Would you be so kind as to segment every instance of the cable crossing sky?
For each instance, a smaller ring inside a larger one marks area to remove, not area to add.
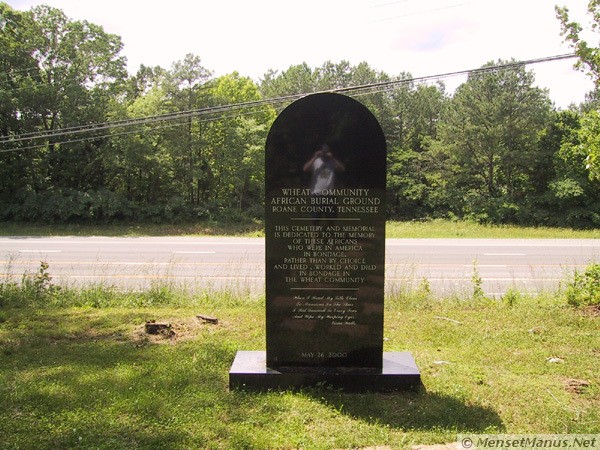
[[[23,151],[51,145],[65,144],[126,135],[140,132],[150,125],[164,123],[151,128],[155,130],[179,126],[186,124],[188,119],[195,118],[203,122],[225,118],[256,114],[258,108],[269,106],[279,109],[288,104],[314,92],[306,92],[284,96],[254,101],[197,109],[188,110],[137,118],[96,123],[35,132],[24,133],[16,135],[0,136],[0,153]],[[412,83],[424,83],[443,80],[452,77],[468,75],[470,76],[504,70],[511,70],[524,66],[551,62],[561,60],[576,58],[576,53],[565,54],[488,66],[472,69],[419,77],[402,78],[388,81],[326,90],[321,92],[345,94],[354,97],[379,92],[389,91],[399,86]],[[114,134],[114,129],[122,129],[126,130]]]

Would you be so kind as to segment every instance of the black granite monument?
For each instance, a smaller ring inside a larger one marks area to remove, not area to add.
[[[419,387],[420,375],[410,352],[383,352],[384,277],[385,259],[386,142],[379,123],[363,104],[346,96],[335,94],[314,94],[296,101],[281,113],[271,128],[266,145],[266,352],[242,351],[238,353],[230,371],[230,388],[256,390],[329,385],[349,391],[383,391]]]

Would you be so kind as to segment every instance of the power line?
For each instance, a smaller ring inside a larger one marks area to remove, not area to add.
[[[52,142],[53,145],[97,139],[112,136],[106,133],[100,137],[96,135],[76,139],[76,135],[109,131],[116,128],[138,127],[157,123],[182,120],[196,117],[205,121],[214,120],[222,117],[228,113],[242,111],[247,109],[278,105],[294,101],[312,93],[298,93],[274,98],[175,112],[132,119],[126,119],[36,132],[24,133],[18,135],[0,137],[0,144],[12,144],[28,141],[32,142],[41,139],[49,140],[54,139],[67,138],[61,141]],[[568,59],[577,57],[574,53],[553,56],[486,66],[479,68],[449,72],[441,74],[392,80],[320,91],[319,93],[338,93],[352,95],[359,95],[390,90],[399,86],[416,82],[423,83],[457,76],[482,74],[502,70],[510,70],[529,65]],[[26,150],[46,146],[45,142],[24,147],[1,149],[0,153]],[[140,131],[136,129],[133,133]]]
[[[163,121],[175,120],[206,116],[252,107],[274,105],[278,103],[292,101],[309,94],[307,93],[300,93],[277,98],[199,109],[177,112],[139,118],[93,124],[34,133],[26,133],[12,137],[5,137],[0,139],[0,143],[13,143],[30,140],[57,138],[117,128],[145,125]],[[501,65],[490,66],[474,69],[429,76],[403,79],[328,90],[322,92],[353,93],[357,94],[362,91],[374,92],[391,89],[396,86],[413,82],[423,82],[451,77],[460,75],[482,73],[504,69],[509,69],[525,65],[575,57],[574,53],[525,61],[517,61]],[[79,142],[83,140],[98,139],[97,135],[86,138],[74,140],[70,138],[65,141],[57,141],[52,144]],[[43,144],[4,150],[2,152],[30,149],[46,145],[44,142]]]
[[[66,134],[76,134],[93,130],[99,130],[116,127],[127,126],[158,121],[174,120],[178,118],[185,118],[190,116],[212,114],[237,109],[241,109],[249,107],[261,106],[288,101],[292,101],[310,93],[300,93],[281,97],[206,108],[187,110],[137,118],[98,123],[30,133],[24,133],[13,137],[9,136],[0,137],[0,142],[16,142],[25,140],[54,137]],[[462,75],[481,73],[505,69],[509,69],[521,66],[577,57],[574,53],[522,61],[516,61],[499,65],[488,66],[476,69],[464,70],[434,75],[401,79],[333,89],[327,90],[322,92],[333,92],[342,93],[370,89],[385,88],[407,83],[440,79]]]
[[[69,135],[73,135],[97,131],[107,130],[124,127],[149,124],[158,122],[206,116],[248,108],[262,106],[279,103],[302,96],[307,94],[298,94],[289,96],[266,100],[261,100],[197,109],[181,111],[132,119],[126,119],[100,123],[61,128],[56,130],[50,130],[35,132],[24,133],[12,137],[8,136],[0,137],[0,143],[14,143],[28,140],[47,139]]]
[[[17,151],[21,151],[45,147],[47,145],[59,145],[68,144],[110,138],[125,136],[139,133],[143,131],[149,131],[154,132],[159,130],[178,127],[188,125],[188,121],[155,126],[153,126],[150,130],[146,130],[146,125],[143,125],[138,128],[118,133],[106,132],[104,134],[66,140],[48,143],[36,144],[25,147],[21,147],[13,149],[0,149],[0,153],[7,153]],[[220,116],[221,119],[234,118],[238,118],[242,116],[247,116],[259,114],[259,111],[250,111],[241,113],[238,112]],[[198,120],[197,123],[206,123],[214,120],[214,118],[207,117],[203,119]],[[276,110],[284,108],[278,107]]]

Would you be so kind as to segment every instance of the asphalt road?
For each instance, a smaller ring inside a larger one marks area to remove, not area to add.
[[[164,237],[121,238],[93,237],[2,237],[0,241],[0,277],[19,280],[24,273],[35,273],[43,260],[49,264],[48,271],[56,284],[73,285],[100,283],[125,289],[142,289],[167,283],[183,284],[192,289],[229,289],[242,292],[260,292],[264,289],[265,263],[264,238],[210,238]],[[446,295],[468,293],[473,290],[472,277],[475,271],[482,279],[484,292],[491,296],[502,296],[510,287],[522,292],[537,293],[556,289],[561,281],[576,269],[583,269],[589,262],[600,262],[600,240],[507,240],[485,239],[387,239],[386,244],[386,290],[392,293],[416,288],[426,277],[434,292]]]

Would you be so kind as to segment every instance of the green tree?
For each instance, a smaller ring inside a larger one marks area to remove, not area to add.
[[[12,54],[2,58],[4,83],[0,89],[2,124],[2,134],[8,136],[42,131],[51,132],[67,127],[106,122],[108,106],[120,90],[121,82],[125,75],[125,59],[119,55],[122,45],[119,37],[105,33],[101,27],[84,21],[73,21],[67,18],[62,11],[42,5],[24,13],[15,13],[2,4],[1,28],[2,50]],[[100,155],[106,139],[66,142],[63,135],[33,142],[41,147],[1,154],[2,171],[18,174],[19,180],[7,190],[13,193],[10,200],[13,217],[28,217],[42,219],[45,211],[53,218],[64,214],[74,217],[84,217],[87,199],[82,193],[100,188],[105,181]],[[15,148],[31,147],[32,141],[15,142]],[[10,182],[12,177],[0,177]]]
[[[598,226],[600,222],[600,181],[589,179],[585,164],[586,153],[580,141],[580,132],[582,128],[582,118],[581,114],[573,110],[555,112],[553,120],[542,134],[540,142],[540,151],[543,157],[540,167],[539,176],[534,179],[536,194],[536,212],[540,223],[557,226],[584,227]]]
[[[178,185],[178,189],[189,204],[197,206],[200,202],[200,187],[211,175],[204,173],[207,166],[205,157],[202,152],[204,148],[201,123],[190,115],[179,122],[179,126],[171,128],[165,135],[169,140],[169,144],[174,163],[174,179]],[[202,65],[200,57],[192,54],[187,54],[183,60],[175,62],[166,77],[165,91],[168,107],[171,112],[184,112],[202,108],[211,104],[209,97],[209,83],[212,73]]]
[[[126,101],[133,101],[139,97],[145,95],[149,90],[164,86],[166,78],[167,72],[166,70],[159,66],[150,67],[142,64],[135,75],[129,77],[126,81]]]
[[[375,71],[365,61],[353,66],[347,61],[343,60],[337,63],[326,61],[321,67],[311,68],[305,63],[292,66],[281,73],[272,70],[266,73],[260,85],[260,90],[263,98],[275,98],[293,95],[335,90],[349,87],[366,85],[383,81],[389,81],[390,77],[386,73]],[[381,109],[382,100],[385,96],[380,93],[366,95],[362,93],[360,100],[376,110]]]
[[[5,3],[0,3],[0,135],[6,137],[28,131],[23,128],[29,121],[21,119],[27,118],[28,113],[24,98],[26,94],[26,90],[31,83],[37,72],[36,61],[31,57],[29,49],[23,38],[24,29],[22,13],[11,8]]]
[[[210,198],[218,208],[223,209],[228,205],[230,211],[240,213],[248,209],[254,217],[262,215],[262,209],[264,193],[264,144],[268,130],[275,117],[275,110],[270,107],[263,106],[246,110],[241,114],[227,114],[209,122],[206,126],[206,151],[210,158],[208,162],[213,179],[210,194]],[[214,101],[220,104],[236,104],[260,100],[261,96],[257,85],[250,79],[235,72],[216,79],[211,91]]]
[[[25,38],[33,50],[38,69],[38,82],[32,88],[37,107],[36,111],[44,131],[52,131],[61,128],[77,126],[105,121],[109,102],[120,88],[120,81],[125,78],[125,58],[119,55],[123,44],[118,36],[108,34],[99,26],[83,21],[73,21],[67,18],[62,11],[46,6],[35,7],[25,15],[27,21]],[[91,189],[103,184],[103,176],[99,171],[98,161],[99,147],[103,141],[89,141],[60,146],[54,139],[49,139],[46,158],[48,175],[52,185],[75,189]]]
[[[266,73],[263,78],[260,85],[260,90],[264,98],[273,98],[304,93],[309,93],[317,91],[317,74],[305,63],[291,66],[286,70],[280,74],[277,71],[271,70]]]
[[[107,171],[107,189],[123,196],[129,201],[151,205],[159,203],[165,203],[173,196],[177,195],[173,180],[173,158],[161,124],[157,125],[151,124],[136,132],[123,132],[119,129],[115,130],[109,150],[105,151],[105,159],[103,163]],[[168,113],[166,95],[159,85],[155,85],[143,95],[126,104],[114,104],[111,119],[116,120],[156,116]]]
[[[581,148],[586,152],[585,162],[585,166],[589,171],[591,179],[600,180],[600,112],[597,110],[593,110],[584,114],[581,127],[579,133],[579,139],[581,143]]]
[[[242,113],[234,111],[220,112],[218,107],[261,99],[257,86],[249,79],[235,73],[215,79],[210,79],[210,72],[202,67],[198,56],[189,55],[182,61],[176,62],[168,72],[158,68],[141,67],[137,74],[128,81],[128,94],[124,102],[115,102],[113,106],[114,119],[149,117],[183,112],[182,119],[159,121],[146,126],[137,132],[128,133],[115,132],[105,165],[110,169],[110,188],[126,199],[128,205],[153,220],[178,220],[196,218],[239,218],[244,215],[260,216],[262,212],[264,169],[263,149],[268,127],[274,119],[274,110],[268,107],[244,108]]]
[[[448,163],[444,170],[454,201],[453,208],[456,213],[482,221],[503,222],[523,221],[529,219],[528,198],[532,191],[532,179],[538,176],[538,167],[540,160],[538,149],[539,134],[546,126],[551,110],[550,101],[546,92],[533,86],[534,76],[522,67],[514,69],[478,72],[470,75],[467,81],[459,87],[451,101],[439,133],[439,143],[443,149]],[[486,67],[496,65],[490,62]]]
[[[31,56],[29,47],[24,38],[25,28],[23,14],[10,8],[6,3],[0,3],[0,136],[4,139],[9,139],[17,135],[33,131],[38,123],[34,114],[35,104],[30,94],[37,72],[36,62]],[[24,146],[22,142],[14,143],[6,142],[3,148],[4,152],[0,153],[0,202],[3,206],[0,210],[0,217],[10,215],[15,192],[25,192],[35,178],[36,161],[28,154],[25,158],[18,149]]]
[[[583,27],[580,23],[571,20],[567,7],[556,6],[557,17],[561,23],[562,33],[566,41],[570,43],[579,58],[576,67],[588,74],[595,83],[595,90],[594,97],[598,99],[600,90],[600,48],[590,45],[582,36]],[[580,139],[586,150],[586,167],[589,171],[589,176],[600,180],[600,143],[595,135],[600,127],[600,117],[596,111],[590,111],[584,118],[580,131]],[[589,0],[587,9],[591,19],[590,29],[595,32],[600,31],[600,0]]]
[[[434,215],[444,208],[445,201],[440,201],[439,196],[443,191],[436,176],[438,159],[431,147],[431,142],[436,139],[440,120],[448,100],[445,94],[443,85],[433,86],[420,85],[415,87],[411,82],[395,89],[392,94],[392,103],[391,110],[393,119],[390,143],[388,151],[388,188],[389,196],[388,205],[391,214],[403,218],[416,218]]]

